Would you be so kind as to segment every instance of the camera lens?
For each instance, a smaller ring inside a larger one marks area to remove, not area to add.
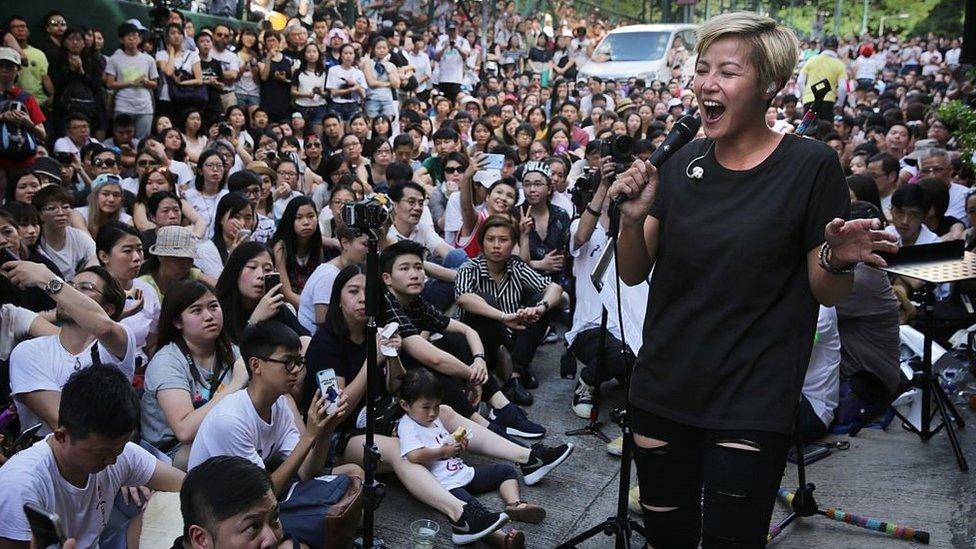
[[[629,157],[633,154],[634,144],[635,142],[633,138],[628,135],[618,135],[612,139],[611,145],[612,155],[617,158]]]

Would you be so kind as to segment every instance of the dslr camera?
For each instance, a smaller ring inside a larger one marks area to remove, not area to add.
[[[349,227],[364,231],[381,228],[389,218],[392,209],[392,205],[385,195],[375,195],[371,198],[345,204],[342,209],[341,216],[344,223]]]
[[[617,168],[617,173],[625,171],[627,166],[632,163],[634,158],[633,154],[635,142],[633,138],[628,135],[616,135],[609,138],[601,140],[600,149],[600,154],[601,158],[611,156]]]

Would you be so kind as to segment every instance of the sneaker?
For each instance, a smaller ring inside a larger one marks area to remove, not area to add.
[[[528,463],[520,466],[524,479],[525,485],[533,485],[539,482],[543,477],[568,458],[574,448],[573,444],[569,443],[554,447],[547,447],[538,442],[531,449]]]
[[[525,412],[515,404],[510,403],[500,409],[491,411],[489,415],[489,420],[505,426],[506,432],[509,435],[517,436],[525,438],[540,438],[545,435],[546,429],[540,425],[529,420]]]
[[[620,457],[622,456],[623,444],[623,436],[619,436],[614,439],[606,444],[606,449],[609,454]]]
[[[537,524],[544,520],[547,514],[545,509],[538,505],[523,501],[519,501],[514,503],[506,505],[505,512],[512,520],[526,523]]]
[[[628,507],[629,511],[635,514],[640,515],[642,514],[642,508],[639,499],[639,485],[634,485],[630,490],[628,496]]]
[[[579,417],[583,419],[589,419],[592,412],[594,399],[594,388],[586,384],[582,379],[578,379],[576,387],[574,391],[572,408],[574,413]]]
[[[533,396],[522,384],[519,378],[512,378],[505,385],[502,390],[504,395],[508,398],[508,400],[520,406],[529,406],[533,404],[534,400]]]
[[[526,389],[533,390],[538,388],[539,384],[537,378],[530,372],[524,369],[520,374],[520,379],[522,384]]]
[[[558,341],[558,335],[554,329],[550,326],[545,337],[543,339],[542,344],[549,344],[554,343]]]
[[[508,434],[506,426],[496,421],[490,421],[487,428],[492,432],[509,441],[521,447],[527,448],[530,447],[520,440],[509,434]]]
[[[486,510],[480,503],[471,502],[464,506],[462,514],[457,521],[452,521],[452,541],[459,546],[477,541],[489,535],[500,528],[508,522],[509,518],[505,512],[497,513]]]

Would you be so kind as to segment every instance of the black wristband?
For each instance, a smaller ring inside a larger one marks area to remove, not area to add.
[[[829,262],[831,248],[828,243],[824,242],[821,247],[819,254],[819,266],[830,274],[840,276],[846,275],[852,273],[855,269],[858,263],[853,263],[843,267],[834,267]]]
[[[591,204],[587,204],[585,208],[585,211],[589,213],[598,218],[600,217],[601,213],[598,211],[592,208]]]
[[[472,358],[474,359],[478,359],[479,358],[486,361],[486,357],[485,357],[484,353],[476,353],[478,354],[474,354]]]

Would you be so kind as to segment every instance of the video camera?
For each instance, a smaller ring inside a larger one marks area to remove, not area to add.
[[[393,207],[386,195],[378,194],[372,197],[359,201],[348,203],[343,206],[341,213],[342,220],[348,227],[357,229],[364,232],[371,229],[377,229],[383,226],[389,218]]]

